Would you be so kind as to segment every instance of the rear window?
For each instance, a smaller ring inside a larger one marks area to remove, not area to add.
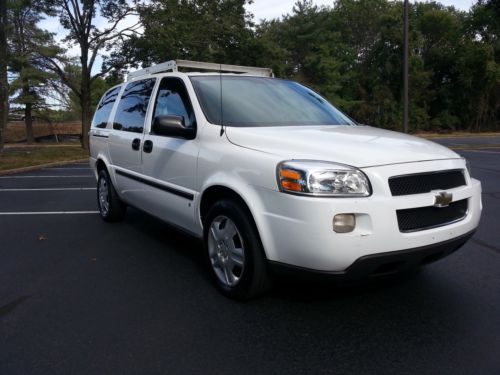
[[[144,128],[144,123],[150,99],[155,83],[155,79],[144,79],[146,80],[135,81],[128,84],[125,89],[119,101],[112,129],[133,132],[142,133]]]
[[[91,126],[99,128],[105,128],[107,125],[111,111],[119,93],[121,86],[118,86],[111,89],[105,93],[96,111]]]

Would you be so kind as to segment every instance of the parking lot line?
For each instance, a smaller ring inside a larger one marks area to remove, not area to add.
[[[9,192],[28,191],[73,191],[92,190],[96,190],[96,188],[94,187],[90,187],[88,188],[22,188],[0,189],[0,192]]]
[[[31,175],[27,176],[0,176],[0,179],[10,179],[35,178],[94,178],[94,176],[92,175]]]
[[[0,212],[0,216],[24,215],[66,215],[85,214],[96,214],[100,212],[98,211],[47,211],[45,212]]]

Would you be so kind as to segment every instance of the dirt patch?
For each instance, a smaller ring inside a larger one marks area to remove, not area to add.
[[[54,123],[40,122],[33,123],[34,134],[35,138],[47,137],[50,136],[73,135],[81,135],[81,123],[77,121],[73,122]],[[8,123],[4,132],[5,142],[8,143],[16,143],[26,141],[26,131],[24,122],[21,121]]]

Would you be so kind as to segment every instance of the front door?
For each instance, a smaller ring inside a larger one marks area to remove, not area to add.
[[[173,221],[183,227],[188,228],[192,227],[194,219],[194,207],[193,202],[196,183],[196,169],[198,150],[198,139],[189,140],[181,138],[162,136],[151,133],[145,135],[144,140],[142,161],[144,176],[154,183],[150,186],[149,191],[145,196],[149,201],[147,205],[150,212],[166,221]],[[152,120],[157,116],[168,115],[182,116],[185,126],[196,128],[196,120],[188,92],[182,79],[175,77],[166,77],[161,80],[157,91]]]

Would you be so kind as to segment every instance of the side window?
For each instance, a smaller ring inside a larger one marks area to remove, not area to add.
[[[132,132],[142,133],[144,128],[144,123],[151,94],[155,83],[155,79],[144,79],[146,80],[135,81],[128,84],[125,89],[119,101],[113,124],[113,129]]]
[[[107,124],[113,105],[116,100],[120,90],[121,86],[119,86],[112,89],[105,93],[95,113],[91,126],[99,128],[106,128]]]
[[[191,127],[196,126],[196,121],[193,109],[189,97],[189,95],[182,80],[177,78],[172,78],[168,77],[162,79],[158,90],[153,119],[158,116],[171,115],[182,116],[184,120],[184,125],[187,127]]]

